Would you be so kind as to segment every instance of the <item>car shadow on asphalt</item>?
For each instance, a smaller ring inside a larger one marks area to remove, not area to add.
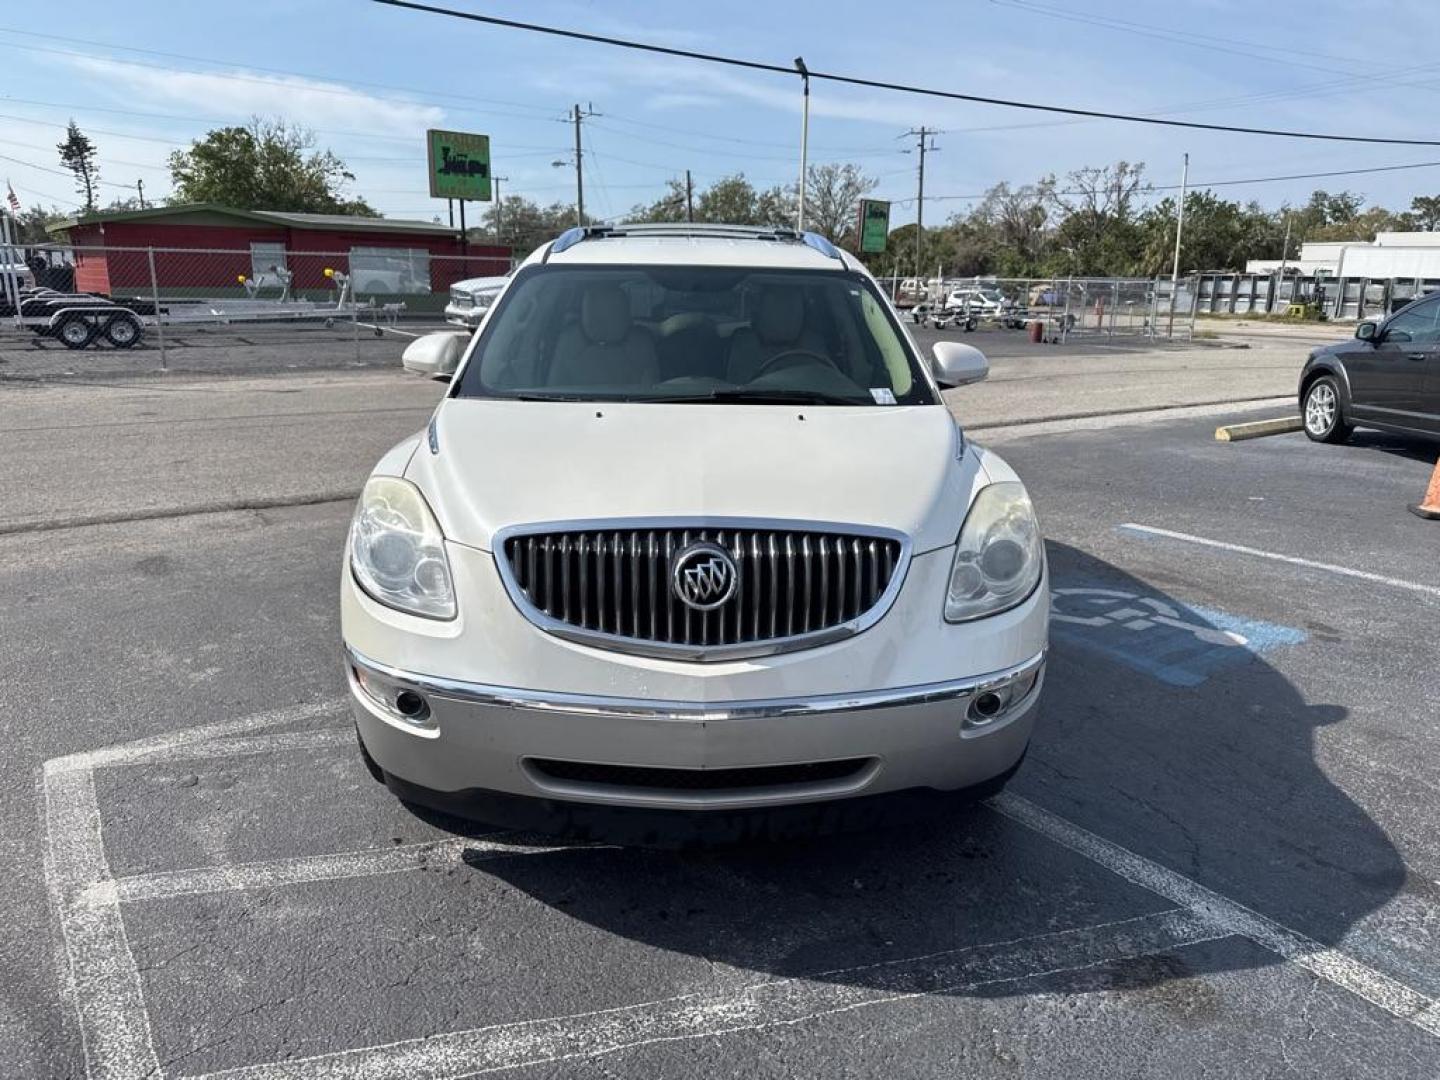
[[[1304,650],[1304,633],[1193,606],[1082,551],[1052,542],[1048,548],[1058,603],[1043,712],[1027,762],[1010,791],[1124,848],[1330,947],[1391,900],[1407,881],[1403,860],[1382,829],[1319,768],[1315,758],[1316,729],[1345,721],[1345,708],[1313,702],[1266,658],[1279,650]],[[502,881],[568,917],[650,947],[778,977],[799,977],[878,989],[893,987],[896,958],[919,957],[1113,922],[1170,909],[1172,902],[1130,883],[986,804],[967,809],[906,806],[896,818],[878,809],[851,831],[817,831],[782,841],[676,851],[629,847],[579,864],[569,859],[475,859],[471,871]],[[1231,938],[1043,978],[937,984],[923,992],[996,995],[1155,987],[1204,972],[1247,969],[1281,962],[1275,954]]]
[[[1349,437],[1348,444],[1358,449],[1373,450],[1412,460],[1433,464],[1440,455],[1440,439],[1430,440],[1416,436],[1407,436],[1371,430],[1357,430]]]

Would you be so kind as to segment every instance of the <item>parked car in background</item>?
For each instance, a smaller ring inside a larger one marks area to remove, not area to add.
[[[961,310],[980,317],[999,317],[1017,306],[998,290],[981,288],[954,289],[947,295],[944,306],[948,310]]]
[[[1413,435],[1440,437],[1440,291],[1420,298],[1385,319],[1360,321],[1352,339],[1313,349],[1301,372],[1299,393],[1304,429],[1310,439],[1320,442],[1343,442],[1357,426]]]
[[[402,255],[391,256],[368,253],[362,256],[351,256],[351,274],[358,295],[424,294],[430,291],[429,283],[417,274],[415,265],[409,257]]]
[[[463,280],[451,285],[449,300],[444,310],[446,323],[472,328],[477,327],[509,281],[509,275],[496,277],[485,277]]]
[[[453,812],[565,828],[579,804],[720,815],[927,789],[976,797],[997,791],[1019,766],[1034,727],[1046,655],[1050,595],[1041,533],[1026,488],[1002,458],[966,438],[940,391],[984,378],[989,367],[979,349],[945,340],[922,356],[863,264],[819,236],[772,229],[678,224],[575,228],[539,250],[515,273],[466,351],[427,428],[384,454],[363,489],[344,551],[340,608],[350,706],[368,768],[402,798]],[[415,369],[442,366],[458,335],[447,330],[426,359],[415,343]]]

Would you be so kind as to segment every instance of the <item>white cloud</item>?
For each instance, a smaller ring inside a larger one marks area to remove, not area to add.
[[[379,133],[415,135],[442,122],[445,113],[439,107],[392,98],[383,98],[344,84],[293,76],[270,75],[237,69],[224,72],[200,72],[156,68],[107,59],[68,56],[66,60],[76,68],[102,83],[118,101],[203,109],[206,115],[232,116],[241,121],[253,115],[281,116],[304,127],[363,129]]]

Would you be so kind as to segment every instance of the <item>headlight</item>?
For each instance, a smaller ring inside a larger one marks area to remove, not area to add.
[[[455,596],[440,528],[419,490],[407,481],[392,477],[371,477],[363,490],[350,531],[351,568],[359,585],[375,600],[397,609],[430,618],[450,619],[456,616]]]
[[[1033,507],[1022,483],[1003,482],[984,487],[974,501],[961,531],[946,596],[944,616],[948,622],[961,622],[996,613],[1015,606],[1028,597],[1039,582],[1044,564],[1043,544]]]

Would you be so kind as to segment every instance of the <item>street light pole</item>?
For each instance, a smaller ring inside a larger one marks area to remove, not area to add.
[[[1182,179],[1177,214],[1177,226],[1172,271],[1172,284],[1169,314],[1167,325],[1167,337],[1173,338],[1173,333],[1175,310],[1178,294],[1178,278],[1183,230],[1186,195],[1188,186],[1188,168],[1189,156],[1187,151],[1183,157]]]
[[[810,91],[809,74],[802,57],[795,57],[794,64],[802,79],[802,130],[798,192],[797,230],[803,232],[805,225],[805,201],[807,181],[808,129]]]

